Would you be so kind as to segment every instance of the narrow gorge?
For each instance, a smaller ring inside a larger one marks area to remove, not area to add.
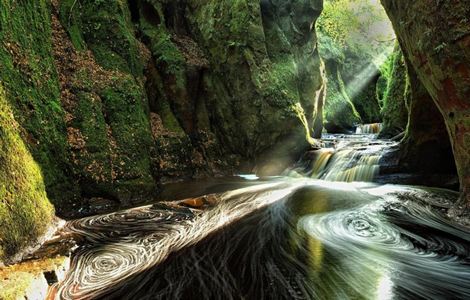
[[[236,0],[0,0],[0,299],[393,299],[440,298],[465,299],[470,297],[470,1],[466,0]]]

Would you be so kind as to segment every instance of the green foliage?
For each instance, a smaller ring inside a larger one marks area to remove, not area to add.
[[[327,74],[328,80],[328,96],[324,110],[324,120],[327,131],[344,131],[351,130],[354,125],[361,123],[361,118],[350,98],[345,88],[343,80],[340,72],[337,70]]]
[[[324,9],[317,23],[317,28],[322,35],[331,38],[334,44],[341,49],[346,49],[354,53],[363,55],[363,57],[374,57],[379,54],[390,45],[391,40],[393,40],[394,35],[385,12],[382,7],[375,2],[370,0],[327,0],[324,4]],[[331,45],[331,42],[325,42]]]
[[[408,122],[408,103],[410,95],[410,88],[408,75],[402,52],[397,44],[393,53],[388,63],[388,66],[383,68],[384,75],[383,76],[388,79],[385,91],[383,94],[383,103],[381,113],[383,117],[383,129],[381,135],[383,137],[392,137],[401,133],[406,129]]]
[[[384,80],[377,82],[379,69],[383,69],[384,76],[389,76],[389,63],[384,66],[393,48],[394,38],[392,27],[383,9],[375,0],[329,0],[324,2],[324,11],[317,24],[319,40],[319,50],[321,55],[326,62],[326,70],[329,80],[326,101],[326,111],[325,118],[330,127],[349,128],[359,121],[370,123],[380,121],[380,105],[386,84]],[[377,83],[382,85],[381,91],[377,92]]]
[[[352,10],[352,4],[357,3],[357,0],[332,0],[328,1],[325,1],[322,15],[318,21],[317,27],[322,33],[331,38],[334,42],[340,46],[346,46],[348,38],[352,32],[361,30],[362,24],[359,19],[359,16]]]

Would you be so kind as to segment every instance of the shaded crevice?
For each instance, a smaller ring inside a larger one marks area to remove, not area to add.
[[[148,23],[154,26],[159,26],[162,22],[162,21],[158,13],[153,6],[149,3],[145,1],[142,2],[142,7],[141,11],[142,15]]]
[[[130,0],[128,1],[128,5],[131,15],[131,21],[134,23],[138,23],[139,21],[140,16],[139,9],[139,5],[138,1],[134,0]]]

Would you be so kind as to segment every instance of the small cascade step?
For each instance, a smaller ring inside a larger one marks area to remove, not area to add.
[[[382,123],[375,123],[371,124],[365,124],[361,125],[356,128],[356,134],[379,134],[382,129]]]
[[[341,135],[336,137],[329,135],[324,137],[332,147],[312,151],[306,154],[304,158],[298,163],[296,167],[285,172],[285,175],[296,177],[300,176],[329,181],[352,182],[372,182],[380,172],[380,167],[379,163],[386,151],[395,145],[395,142],[377,140],[375,136],[354,135],[348,136]]]

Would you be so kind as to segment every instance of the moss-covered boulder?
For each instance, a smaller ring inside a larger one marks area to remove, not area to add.
[[[23,130],[16,121],[2,86],[0,86],[0,262],[37,240],[40,235],[44,234],[51,223],[54,214],[54,210],[47,197],[41,170],[33,158],[20,135]]]

